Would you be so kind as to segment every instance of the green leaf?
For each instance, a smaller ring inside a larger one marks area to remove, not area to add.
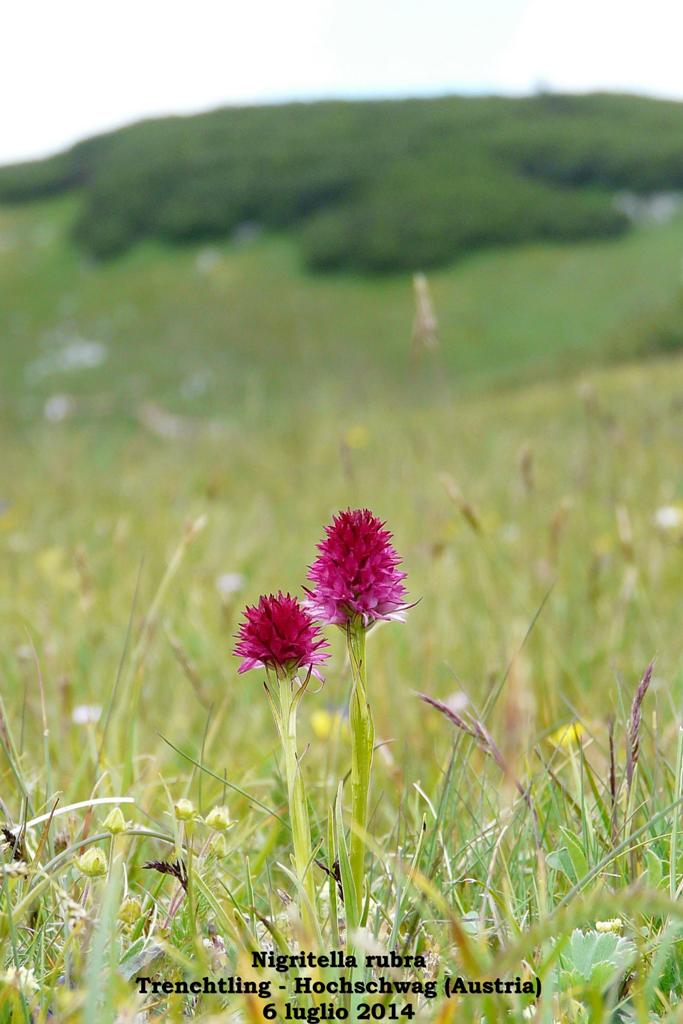
[[[636,948],[632,942],[612,932],[600,933],[592,930],[587,932],[576,929],[572,933],[570,941],[559,956],[560,976],[563,987],[569,986],[575,987],[583,983],[603,990],[611,985],[618,977],[623,976],[635,960]]]
[[[583,847],[577,835],[564,827],[560,829],[567,845],[567,849],[571,862],[574,874],[574,878],[577,882],[585,876],[588,872],[588,862],[584,852]]]
[[[337,850],[344,900],[347,923],[347,930],[352,931],[358,927],[359,915],[356,893],[343,826],[342,809],[342,783],[340,783],[337,796],[336,809],[337,843]]]
[[[562,847],[547,854],[546,859],[547,865],[554,870],[562,872],[572,882],[576,881],[570,855],[566,847]]]
[[[119,967],[119,972],[126,980],[130,980],[136,975],[142,973],[152,973],[152,965],[156,964],[154,970],[158,970],[160,962],[165,956],[165,952],[162,946],[156,944],[144,945],[144,940],[138,940],[140,950],[132,954],[128,950]]]
[[[663,879],[663,870],[661,861],[653,849],[648,849],[645,856],[647,866],[646,875],[646,880],[648,888],[657,889],[660,885]]]

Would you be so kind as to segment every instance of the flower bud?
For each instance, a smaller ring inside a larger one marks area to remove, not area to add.
[[[142,912],[141,902],[135,897],[127,897],[122,903],[118,914],[119,920],[125,924],[131,926],[138,920]]]
[[[610,920],[600,921],[596,921],[595,926],[595,930],[600,933],[615,932],[621,932],[623,925],[621,918],[615,918]]]
[[[192,820],[195,814],[194,804],[189,799],[181,798],[174,804],[174,812],[177,820],[186,822]]]
[[[225,831],[231,826],[229,809],[225,806],[217,806],[212,809],[206,817],[206,824],[211,828],[219,832]]]
[[[77,860],[77,865],[82,874],[90,878],[103,877],[107,872],[107,861],[104,853],[99,847],[91,847],[84,852]]]
[[[126,831],[127,825],[120,807],[116,807],[110,811],[105,819],[102,826],[104,830],[110,832],[113,836]]]

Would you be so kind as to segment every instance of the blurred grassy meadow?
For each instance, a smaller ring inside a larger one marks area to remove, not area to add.
[[[382,624],[369,638],[369,683],[378,742],[373,783],[367,945],[430,955],[427,977],[540,975],[545,994],[536,1008],[518,994],[414,1002],[418,1021],[679,1021],[683,982],[682,859],[677,802],[683,796],[681,619],[683,390],[682,217],[636,227],[617,238],[487,249],[429,273],[429,287],[439,322],[439,346],[410,354],[414,303],[411,276],[313,276],[284,231],[172,247],[150,238],[110,263],[93,262],[71,238],[78,200],[70,194],[0,209],[0,452],[2,812],[8,829],[58,809],[22,836],[23,859],[5,847],[1,926],[5,969],[31,968],[29,980],[5,973],[0,1020],[46,1021],[263,1020],[261,1002],[237,996],[142,1000],[129,980],[137,974],[193,978],[211,971],[253,977],[247,952],[266,943],[297,950],[287,826],[268,811],[286,807],[275,732],[258,673],[238,677],[231,643],[243,605],[276,588],[299,591],[324,525],[340,507],[367,506],[387,520],[402,555],[414,606],[405,624]],[[341,637],[330,631],[333,648],[325,685],[302,700],[300,747],[320,860],[331,867],[326,815],[348,766],[348,671]],[[509,769],[505,776],[487,751],[418,699],[417,691],[471,710],[494,738]],[[200,819],[192,836],[172,811],[179,797],[191,798],[200,816],[226,802],[235,823],[218,853]],[[326,873],[316,867],[326,950],[344,945],[343,907],[331,900]],[[625,778],[636,687],[653,658],[654,673],[636,733],[637,765],[631,785]],[[146,861],[189,857],[197,886],[183,901],[176,880],[143,867]],[[128,830],[114,838],[103,825],[110,804],[58,811],[80,801],[124,796]],[[97,847],[108,856],[107,877],[87,878],[78,865],[83,850]]]

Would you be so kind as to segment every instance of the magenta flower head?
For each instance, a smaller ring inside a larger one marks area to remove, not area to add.
[[[306,605],[314,617],[327,623],[343,626],[355,619],[360,619],[365,628],[380,620],[403,620],[409,606],[406,602],[405,574],[399,570],[400,558],[391,542],[392,535],[383,522],[367,509],[348,510],[336,514],[331,525],[325,528],[326,536],[318,546],[319,554],[308,573],[308,578],[313,585],[307,592]]]
[[[272,668],[278,671],[293,672],[302,667],[320,677],[316,667],[329,657],[328,644],[309,612],[296,597],[281,592],[260,597],[258,605],[246,607],[243,620],[236,636],[237,642],[233,653],[243,659],[238,669],[240,673],[255,668]]]

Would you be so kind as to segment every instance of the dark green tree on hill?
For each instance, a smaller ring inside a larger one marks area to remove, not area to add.
[[[83,198],[74,232],[82,248],[97,258],[112,258],[146,237],[181,243],[230,235],[245,223],[297,233],[306,263],[315,269],[390,272],[444,264],[481,247],[541,239],[569,240],[615,235],[628,229],[628,219],[614,204],[615,193],[625,190],[641,193],[683,189],[683,105],[628,96],[598,94],[585,96],[549,95],[520,99],[489,97],[376,102],[333,102],[219,110],[191,117],[175,117],[143,122],[81,143],[50,159],[0,169],[0,201],[17,202],[74,189]]]

